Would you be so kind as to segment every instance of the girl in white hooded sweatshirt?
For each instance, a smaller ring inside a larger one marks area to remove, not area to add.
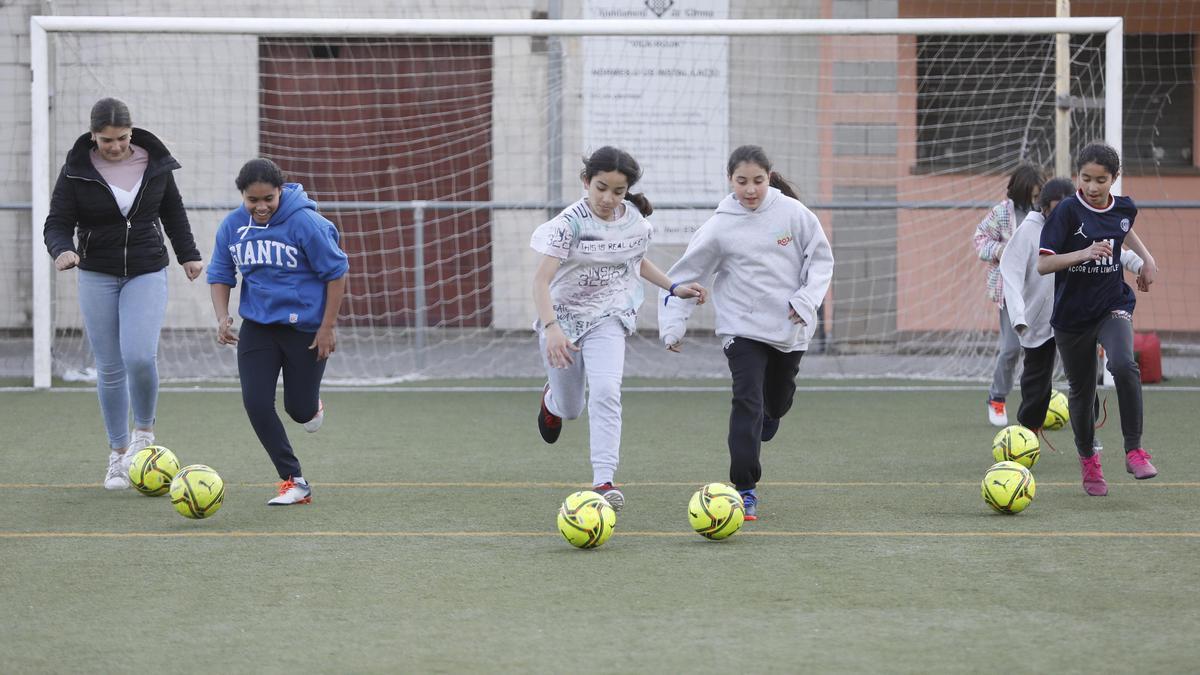
[[[729,426],[730,480],[742,495],[747,520],[757,520],[757,484],[761,477],[760,446],[775,435],[781,418],[792,406],[799,363],[815,330],[820,308],[832,277],[833,259],[831,248],[816,216],[797,199],[789,184],[774,171],[762,147],[751,145],[736,148],[728,160],[727,172],[733,192],[722,200],[713,216],[694,234],[685,252],[666,275],[678,283],[712,283],[711,292],[716,314],[716,334],[721,337],[732,377],[733,400]],[[659,314],[660,335],[669,350],[678,352],[694,304],[665,294]]]

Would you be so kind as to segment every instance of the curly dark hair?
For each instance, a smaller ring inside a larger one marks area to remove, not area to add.
[[[1114,178],[1118,176],[1121,168],[1120,157],[1114,148],[1102,142],[1093,142],[1081,149],[1076,158],[1076,170],[1081,169],[1085,164],[1094,163],[1104,167]]]

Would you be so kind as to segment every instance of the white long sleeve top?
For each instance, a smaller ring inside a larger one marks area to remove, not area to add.
[[[669,269],[668,276],[676,283],[698,282],[707,286],[711,277],[711,297],[716,313],[716,334],[724,339],[740,337],[754,339],[786,352],[806,350],[817,324],[817,313],[831,281],[834,264],[831,247],[816,216],[800,202],[772,187],[758,209],[752,211],[743,207],[731,193],[722,200],[714,214],[696,231],[682,257]],[[668,346],[683,338],[695,301],[666,296],[660,293],[659,333]],[[789,306],[805,323],[794,325],[789,318]]]
[[[1055,274],[1040,275],[1037,271],[1041,233],[1046,220],[1039,211],[1031,211],[1013,233],[1002,254],[999,265],[1000,272],[1003,278],[1003,293],[1010,321],[1018,333],[1020,345],[1026,348],[1034,348],[1042,345],[1053,336],[1050,320],[1053,308]],[[1140,272],[1144,260],[1130,249],[1122,249],[1121,264],[1135,275]]]

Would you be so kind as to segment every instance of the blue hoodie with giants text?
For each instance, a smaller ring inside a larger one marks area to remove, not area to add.
[[[339,233],[333,224],[317,212],[315,202],[309,198],[300,184],[288,183],[283,186],[278,208],[266,224],[256,224],[244,205],[226,216],[217,230],[215,245],[207,273],[207,283],[236,286],[239,273],[244,282],[240,293],[239,314],[242,318],[264,324],[286,324],[305,332],[316,332],[320,326],[326,304],[326,284],[343,276],[349,268],[347,257],[339,246]]]

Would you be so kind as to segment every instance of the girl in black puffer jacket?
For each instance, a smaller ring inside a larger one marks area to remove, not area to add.
[[[58,271],[79,267],[79,299],[90,346],[95,356],[100,404],[111,448],[104,485],[108,490],[129,488],[128,465],[135,452],[152,443],[158,388],[156,358],[158,338],[165,314],[167,291],[166,270],[169,260],[165,244],[168,238],[189,280],[196,279],[203,267],[172,172],[181,167],[162,143],[150,132],[133,128],[128,107],[119,100],[108,98],[98,101],[92,109],[90,131],[76,140],[57,179],[44,229],[44,241]],[[131,406],[134,420],[132,439],[128,427]]]

